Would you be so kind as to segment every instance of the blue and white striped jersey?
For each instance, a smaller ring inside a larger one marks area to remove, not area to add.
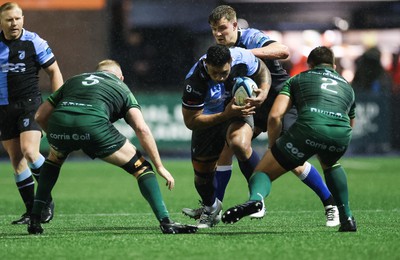
[[[259,64],[260,60],[254,56],[251,52],[242,48],[234,47],[230,49],[232,59],[230,75],[225,82],[219,83],[212,80],[206,72],[205,63],[206,55],[203,55],[195,65],[190,70],[185,79],[185,86],[182,99],[182,106],[187,109],[194,110],[199,110],[203,109],[203,114],[214,114],[224,111],[225,106],[231,98],[231,92],[234,82],[234,78],[240,76],[246,76],[250,77],[257,73],[259,69]]]
[[[40,92],[38,84],[39,79],[38,75],[40,68],[46,68],[55,62],[55,57],[46,41],[41,38],[35,33],[23,29],[20,39],[10,41],[5,38],[3,32],[0,33],[0,64],[1,68],[0,77],[0,105],[7,105],[11,101],[23,98],[39,96]]]

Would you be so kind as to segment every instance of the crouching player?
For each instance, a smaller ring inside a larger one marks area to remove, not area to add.
[[[40,223],[40,214],[58,178],[62,164],[71,152],[80,149],[92,158],[97,158],[120,167],[136,178],[142,195],[148,202],[160,223],[161,232],[169,234],[182,233],[195,233],[198,227],[176,223],[170,219],[169,214],[163,200],[156,177],[151,164],[141,154],[141,153],[111,124],[122,117],[133,129],[143,148],[149,156],[156,170],[166,181],[166,185],[171,191],[174,186],[174,179],[168,170],[162,164],[156,144],[149,127],[145,122],[138,103],[128,87],[123,82],[122,70],[117,62],[110,60],[104,60],[98,64],[96,72],[79,74],[67,80],[63,86],[49,97],[38,109],[35,118],[46,133],[50,146],[50,152],[41,170],[41,175],[34,202],[32,213],[28,227],[29,234],[40,234],[44,231]]]

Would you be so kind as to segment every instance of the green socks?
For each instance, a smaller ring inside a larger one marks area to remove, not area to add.
[[[250,197],[249,200],[254,200],[259,201],[265,197],[269,195],[271,188],[271,183],[270,179],[268,175],[262,172],[256,172],[250,177],[249,182]]]
[[[169,216],[169,214],[164,203],[158,183],[155,174],[152,172],[148,172],[138,177],[138,182],[139,188],[143,197],[147,200],[151,207],[158,220],[160,221],[164,218]]]
[[[324,171],[326,182],[328,187],[336,201],[339,210],[340,218],[341,222],[348,219],[348,217],[352,217],[352,213],[349,206],[349,199],[347,181],[346,173],[343,168],[340,164],[335,164],[330,168]]]
[[[40,180],[36,192],[32,214],[40,216],[43,208],[46,203],[55,184],[56,183],[60,173],[61,166],[50,161],[46,160],[43,165],[40,174]]]

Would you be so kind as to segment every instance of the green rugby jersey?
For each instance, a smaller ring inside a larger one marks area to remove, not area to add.
[[[124,118],[127,112],[131,108],[136,107],[140,109],[140,107],[136,99],[129,89],[127,85],[120,80],[113,74],[105,72],[95,72],[91,73],[84,73],[73,77],[68,80],[55,92],[46,99],[55,107],[55,112],[64,112],[87,115],[105,118],[113,122],[121,118]]]
[[[310,70],[301,73],[293,77],[286,81],[280,93],[289,96],[296,107],[298,111],[298,122],[314,126],[320,125],[329,126],[345,126],[349,127],[350,118],[355,118],[355,97],[354,92],[350,84],[332,68],[328,66],[324,66],[320,65]]]

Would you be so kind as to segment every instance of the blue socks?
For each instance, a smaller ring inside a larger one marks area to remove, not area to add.
[[[260,159],[257,153],[253,150],[251,155],[248,160],[242,161],[238,160],[238,162],[240,169],[242,173],[245,177],[248,182],[255,169],[260,160]]]
[[[331,193],[326,185],[323,180],[321,176],[318,172],[316,168],[309,163],[307,161],[305,164],[306,168],[302,174],[298,176],[300,180],[309,187],[318,195],[322,202],[323,202],[328,199],[331,195]]]
[[[226,165],[222,166],[217,166],[216,172],[214,177],[217,184],[216,187],[216,197],[221,201],[223,201],[225,191],[229,181],[231,177],[232,171],[232,165]]]
[[[216,183],[216,197],[222,202],[223,200],[225,191],[228,183],[231,177],[232,171],[232,165],[224,165],[222,166],[217,166],[217,168],[214,179]],[[238,161],[239,166],[242,173],[245,177],[248,182],[249,180],[251,175],[252,175],[255,168],[260,160],[260,159],[257,153],[253,150],[253,151],[249,159],[245,161]]]

